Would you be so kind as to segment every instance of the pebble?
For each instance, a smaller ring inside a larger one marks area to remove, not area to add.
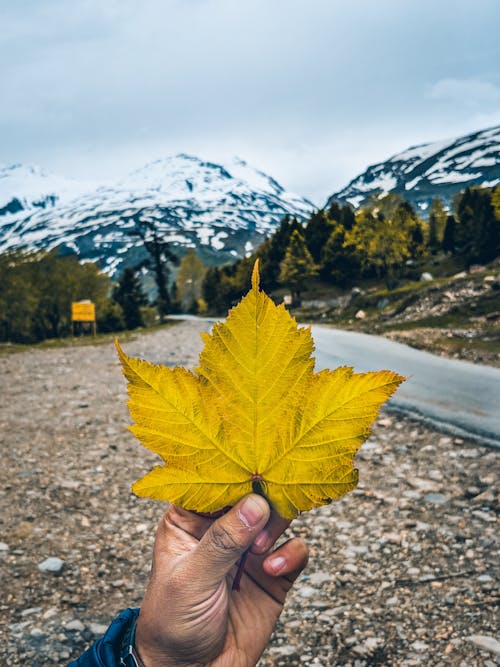
[[[39,628],[33,628],[30,632],[30,636],[34,638],[39,639],[45,636],[45,634],[43,630]]]
[[[65,629],[73,632],[81,632],[85,629],[85,625],[79,620],[75,619],[65,624]]]
[[[472,510],[472,515],[486,522],[492,522],[492,523],[496,521],[496,519],[494,515],[480,510]]]
[[[302,585],[304,586],[300,586],[297,590],[298,595],[305,598],[310,598],[316,596],[318,592],[317,589],[314,588],[310,586],[306,586]]]
[[[485,635],[471,635],[465,639],[477,646],[481,649],[500,656],[500,642],[495,638],[491,636]]]
[[[418,652],[424,652],[428,650],[430,646],[426,643],[422,641],[417,640],[410,645],[410,648]]]
[[[37,614],[42,611],[42,607],[35,607],[31,608],[25,609],[21,611],[21,616],[25,617],[30,615]]]
[[[57,557],[49,557],[37,565],[38,569],[43,572],[57,573],[61,572],[65,565],[65,561]]]
[[[443,494],[439,493],[429,493],[424,496],[424,501],[431,504],[440,505],[446,502],[447,501],[447,497]]]
[[[398,606],[399,602],[399,598],[397,596],[393,596],[393,597],[388,598],[385,603],[387,607],[394,607]]]
[[[274,655],[281,656],[285,656],[289,657],[299,655],[296,647],[292,645],[286,644],[281,645],[275,646],[269,649],[269,652]]]
[[[310,583],[314,586],[321,586],[325,583],[332,581],[332,574],[325,572],[315,572],[310,575],[309,578]]]
[[[93,622],[89,624],[89,628],[92,633],[96,636],[100,636],[104,635],[108,628],[109,627],[105,624],[97,623]]]

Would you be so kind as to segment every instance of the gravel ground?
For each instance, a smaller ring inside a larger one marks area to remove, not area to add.
[[[454,439],[403,417],[382,414],[357,458],[361,483],[355,491],[333,504],[303,515],[293,524],[293,533],[304,536],[311,546],[311,562],[298,583],[260,665],[314,666],[423,665],[493,666],[500,664],[500,644],[495,638],[498,615],[495,569],[497,558],[495,539],[497,453],[467,440]],[[148,573],[155,526],[165,508],[161,504],[131,496],[129,485],[146,471],[154,459],[123,427],[130,421],[124,403],[126,392],[113,346],[107,345],[29,351],[0,358],[0,428],[3,458],[0,503],[0,653],[3,665],[64,665],[99,636],[120,609],[140,604]],[[199,323],[185,323],[140,336],[123,346],[129,354],[171,364],[194,365],[200,349]]]

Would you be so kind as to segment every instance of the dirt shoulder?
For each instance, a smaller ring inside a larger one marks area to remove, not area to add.
[[[495,535],[497,502],[494,467],[498,453],[469,441],[454,439],[402,417],[382,415],[357,458],[361,483],[355,491],[334,504],[303,515],[294,523],[292,532],[304,536],[311,546],[311,562],[291,597],[271,643],[261,661],[261,666],[406,665],[495,665],[494,649],[481,649],[482,640],[469,637],[495,635]],[[3,458],[0,505],[0,570],[3,594],[0,603],[0,642],[4,664],[30,666],[65,665],[101,634],[119,609],[140,604],[149,570],[155,527],[165,506],[131,496],[130,485],[156,460],[124,429],[129,420],[125,404],[126,391],[112,344],[94,346],[36,350],[0,357],[0,422]],[[200,349],[199,323],[186,322],[142,336],[123,345],[127,353],[157,362],[194,366]],[[38,566],[51,557],[64,561],[59,572],[41,571]]]

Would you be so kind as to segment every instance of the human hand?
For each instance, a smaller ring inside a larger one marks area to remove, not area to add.
[[[251,493],[228,512],[216,520],[201,516],[171,505],[159,524],[154,548],[152,572],[140,612],[136,633],[136,647],[145,667],[181,667],[207,665],[215,667],[254,667],[267,644],[284,604],[287,593],[307,562],[308,553],[305,542],[295,537],[270,553],[271,547],[290,523],[271,511],[264,498]],[[232,583],[237,569],[236,562],[250,546],[251,551],[245,565],[239,591],[232,590]]]

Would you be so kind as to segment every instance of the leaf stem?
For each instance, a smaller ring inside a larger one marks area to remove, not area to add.
[[[236,574],[233,581],[232,586],[232,590],[239,591],[240,589],[240,584],[244,569],[249,553],[249,549],[247,549],[242,555],[238,561]]]

